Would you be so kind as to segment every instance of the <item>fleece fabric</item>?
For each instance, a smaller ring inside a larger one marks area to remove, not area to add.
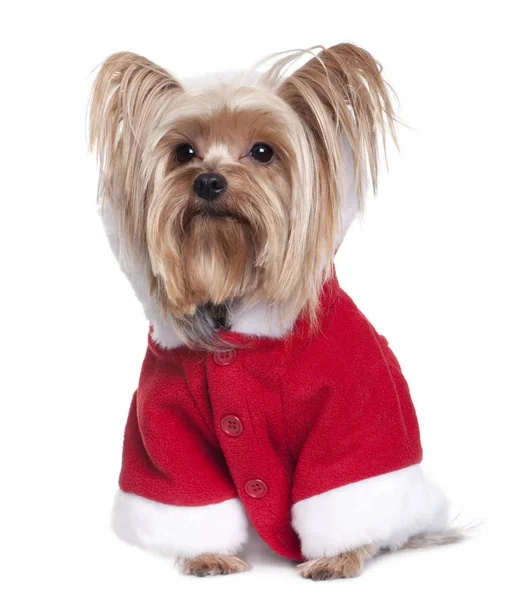
[[[408,387],[399,365],[385,338],[377,332],[332,277],[322,292],[317,333],[312,333],[307,318],[300,318],[285,339],[256,338],[223,330],[220,337],[234,345],[236,350],[218,353],[192,351],[184,347],[163,351],[150,337],[137,390],[133,398],[125,433],[120,487],[124,491],[172,506],[205,506],[238,497],[262,539],[277,553],[293,560],[302,560],[299,540],[291,525],[291,507],[298,502],[337,488],[420,463],[422,456],[418,424]]]

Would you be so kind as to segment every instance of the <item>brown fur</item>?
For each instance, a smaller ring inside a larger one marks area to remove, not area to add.
[[[377,553],[372,545],[367,545],[356,549],[342,553],[333,557],[324,557],[311,560],[298,566],[299,573],[303,577],[317,581],[322,580],[346,578],[351,578],[359,576],[363,571],[365,563]]]
[[[463,541],[476,532],[480,524],[475,522],[461,527],[452,527],[446,531],[430,533],[423,533],[410,537],[406,543],[401,548],[401,550],[417,549],[452,544]]]
[[[194,326],[203,306],[241,302],[245,307],[260,301],[279,308],[283,320],[292,321],[305,309],[314,327],[320,290],[331,273],[335,244],[340,231],[342,191],[348,176],[342,144],[350,144],[354,163],[353,183],[361,199],[367,172],[376,188],[380,140],[393,130],[394,115],[387,85],[382,78],[380,66],[367,52],[350,44],[341,44],[315,54],[311,51],[292,54],[278,60],[252,87],[240,84],[216,85],[201,91],[186,91],[168,72],[142,57],[129,53],[114,54],[102,65],[94,86],[91,105],[90,139],[100,161],[100,193],[103,203],[110,204],[119,222],[121,242],[147,269],[152,297],[186,345],[207,348],[212,342],[208,329]],[[197,174],[214,171],[227,179],[228,189],[212,207],[194,195],[191,187]],[[276,155],[270,164],[258,164],[248,153],[255,142],[270,144]],[[178,164],[175,150],[180,143],[191,143],[197,156],[188,164]],[[299,57],[309,54],[314,58],[288,76],[287,72]]]
[[[203,554],[193,558],[183,560],[183,574],[194,575],[201,577],[216,575],[224,575],[238,573],[246,571],[250,569],[249,564],[237,557],[232,555],[214,554]]]
[[[366,545],[351,551],[345,552],[333,557],[323,557],[311,560],[298,566],[299,572],[303,577],[315,580],[321,580],[356,577],[362,573],[366,562],[370,560],[379,553],[373,545]],[[462,527],[454,527],[446,531],[433,533],[422,533],[411,537],[399,550],[418,549],[451,544],[460,542],[476,531],[479,525],[475,523]],[[380,550],[381,553],[388,550]]]

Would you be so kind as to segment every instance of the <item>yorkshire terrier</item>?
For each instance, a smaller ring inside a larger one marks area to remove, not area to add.
[[[416,415],[402,371],[384,336],[379,335],[337,283],[333,258],[370,185],[375,191],[381,148],[389,134],[395,139],[395,117],[390,90],[375,59],[363,49],[346,43],[332,47],[283,54],[245,74],[183,84],[162,68],[135,53],[118,53],[106,59],[98,73],[91,98],[90,139],[100,164],[99,205],[110,243],[150,322],[147,351],[125,431],[122,468],[113,516],[113,528],[122,539],[181,560],[185,572],[198,576],[242,572],[250,566],[238,556],[247,540],[249,520],[274,552],[298,562],[301,576],[317,580],[358,576],[367,561],[380,551],[452,542],[461,534],[450,527],[447,500],[421,471],[422,452]]]

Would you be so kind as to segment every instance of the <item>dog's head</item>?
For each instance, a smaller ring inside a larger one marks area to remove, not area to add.
[[[101,166],[100,186],[103,203],[109,204],[117,219],[120,239],[146,270],[151,295],[185,342],[193,346],[206,343],[192,323],[202,307],[240,302],[247,306],[262,300],[271,305],[285,306],[285,319],[293,318],[306,309],[313,321],[322,284],[330,274],[334,252],[341,233],[345,185],[351,185],[360,200],[368,174],[376,186],[379,141],[393,125],[393,112],[387,87],[378,64],[366,51],[349,44],[341,44],[312,55],[311,60],[288,75],[289,67],[305,52],[287,54],[249,84],[238,77],[234,82],[187,90],[164,69],[135,54],[121,53],[111,56],[102,66],[95,83],[91,107],[91,144],[96,148]]]

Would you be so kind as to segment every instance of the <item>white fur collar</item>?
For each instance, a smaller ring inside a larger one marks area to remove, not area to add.
[[[264,302],[260,302],[250,307],[241,307],[233,311],[231,315],[231,331],[255,337],[283,338],[293,327],[293,321],[281,321],[278,314],[278,310],[272,309]],[[183,343],[175,332],[170,324],[160,317],[151,321],[152,328],[152,332],[151,336],[156,343],[163,348],[170,349],[183,345]]]

